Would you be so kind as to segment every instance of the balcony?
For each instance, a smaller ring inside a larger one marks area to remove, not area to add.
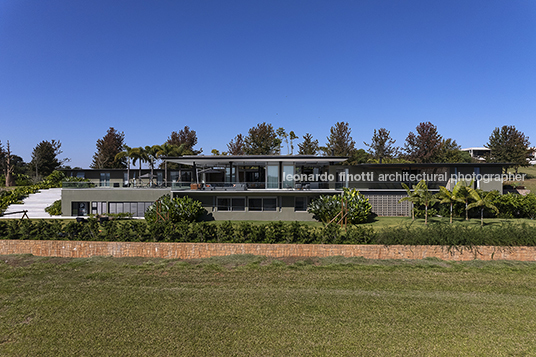
[[[188,190],[211,191],[234,191],[257,190],[325,190],[330,189],[328,182],[287,182],[248,182],[232,183],[216,182],[202,183],[180,182],[172,183],[171,189],[174,191]]]

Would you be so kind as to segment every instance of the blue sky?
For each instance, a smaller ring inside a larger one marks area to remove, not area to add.
[[[128,146],[163,144],[171,133],[187,125],[198,133],[198,147],[208,155],[212,149],[226,150],[226,144],[235,136],[262,122],[294,131],[300,136],[310,132],[323,145],[332,125],[339,121],[349,122],[358,148],[371,139],[374,129],[387,128],[400,146],[420,122],[429,121],[437,126],[441,135],[455,139],[463,147],[484,145],[495,126],[514,125],[536,143],[536,1],[236,1],[156,1],[0,0],[0,140],[4,146],[9,139],[13,153],[30,162],[32,149],[42,140],[61,140],[64,157],[71,158],[70,166],[90,166],[96,143],[111,126],[124,133]]]

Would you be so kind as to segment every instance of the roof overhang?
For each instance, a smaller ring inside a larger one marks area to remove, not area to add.
[[[176,163],[185,165],[208,166],[226,166],[231,164],[234,166],[262,166],[273,163],[273,164],[277,163],[303,165],[326,165],[343,162],[347,160],[347,157],[339,157],[296,155],[279,156],[275,155],[255,155],[233,156],[197,156],[189,155],[175,158],[169,157],[163,159],[170,163]]]

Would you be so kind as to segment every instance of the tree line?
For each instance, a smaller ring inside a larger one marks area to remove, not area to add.
[[[469,163],[473,160],[468,152],[463,151],[453,138],[444,138],[439,132],[437,127],[430,122],[422,122],[408,134],[402,146],[397,146],[389,131],[385,128],[375,129],[369,142],[362,142],[366,149],[358,148],[352,137],[349,122],[338,122],[331,127],[324,146],[308,132],[300,138],[294,131],[288,131],[282,127],[275,129],[271,124],[264,122],[251,127],[246,134],[239,133],[231,139],[224,151],[212,149],[211,155],[315,155],[348,157],[347,164],[374,163]],[[147,163],[151,170],[155,168],[160,158],[165,157],[202,154],[202,149],[195,149],[198,140],[196,131],[187,126],[178,131],[173,131],[166,141],[162,144],[133,147],[126,145],[124,133],[110,127],[104,137],[97,140],[96,149],[90,167],[94,169],[117,168],[130,170],[131,165],[141,167],[142,163]],[[48,175],[58,168],[70,168],[64,164],[70,159],[59,157],[62,153],[60,140],[44,140],[32,150],[32,160],[26,164],[21,157],[13,154],[8,141],[5,148],[0,141],[0,168],[3,175],[1,182],[8,186],[23,184],[31,178],[35,181]],[[529,137],[512,126],[505,125],[492,131],[485,146],[491,150],[486,158],[486,162],[512,163],[515,168],[528,165],[527,159],[531,156]],[[160,163],[160,167],[167,169],[166,163]]]
[[[349,122],[338,122],[332,126],[323,146],[308,132],[300,138],[294,131],[288,131],[282,127],[275,129],[271,124],[264,122],[251,127],[246,134],[239,133],[228,143],[225,151],[211,150],[211,155],[306,155],[339,156],[348,157],[347,164],[372,163],[470,163],[474,160],[467,151],[461,151],[461,147],[453,138],[444,138],[439,132],[437,127],[430,122],[421,122],[414,131],[409,132],[402,146],[398,146],[387,128],[374,129],[373,136],[369,142],[363,142],[366,149],[358,148],[352,137]],[[97,150],[93,159],[92,168],[128,168],[130,158],[133,164],[145,162],[152,168],[160,157],[167,156],[196,155],[202,153],[202,149],[198,150],[194,148],[198,141],[196,132],[187,126],[177,132],[173,132],[164,144],[134,148],[124,145],[124,134],[111,127],[104,138],[97,141]],[[511,163],[517,166],[528,166],[527,160],[531,155],[529,137],[512,126],[504,126],[493,130],[485,147],[490,148],[490,153],[486,158],[487,162]]]

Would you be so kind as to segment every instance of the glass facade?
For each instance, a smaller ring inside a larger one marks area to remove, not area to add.
[[[294,176],[295,174],[295,169],[294,165],[283,165],[283,188],[294,188],[295,186]]]
[[[279,166],[277,165],[268,165],[267,168],[267,179],[266,188],[271,189],[278,189],[279,187]]]

